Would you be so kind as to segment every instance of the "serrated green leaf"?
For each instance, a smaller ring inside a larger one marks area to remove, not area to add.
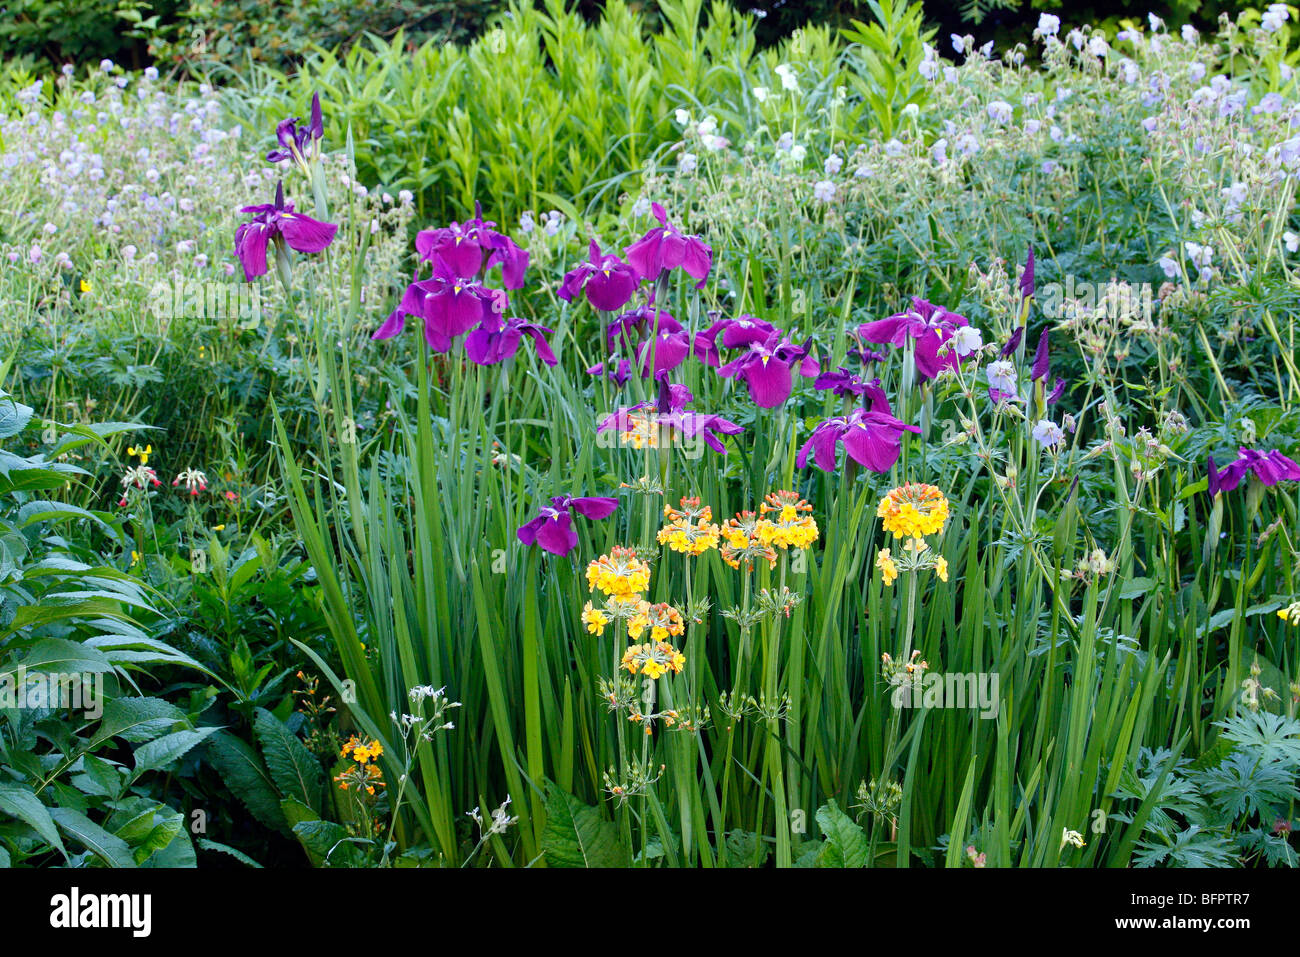
[[[540,845],[548,866],[561,868],[626,867],[631,865],[631,852],[622,842],[616,825],[603,819],[598,809],[584,805],[571,795],[550,784],[546,803],[547,821]]]

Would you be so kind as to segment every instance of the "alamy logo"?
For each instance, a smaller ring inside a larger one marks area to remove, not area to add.
[[[915,679],[898,685],[891,694],[891,703],[896,708],[941,708],[978,710],[981,718],[996,718],[999,710],[999,673],[927,673],[918,675]]]
[[[160,319],[194,318],[199,319],[240,319],[255,323],[261,320],[263,311],[257,284],[231,281],[176,280],[158,280],[151,289],[149,298],[151,314]]]
[[[1055,319],[1078,317],[1102,317],[1112,320],[1139,319],[1150,322],[1155,300],[1151,284],[1112,280],[1102,283],[1079,281],[1071,274],[1066,274],[1064,284],[1057,282],[1043,284],[1038,290],[1037,300],[1045,317]]]
[[[81,894],[78,887],[73,886],[69,894],[58,894],[51,898],[50,927],[57,929],[79,929],[128,928],[136,938],[148,937],[151,932],[151,894]]]
[[[83,713],[88,719],[99,719],[103,713],[103,673],[72,673],[29,671],[21,664],[12,672],[0,675],[0,709],[69,709]]]

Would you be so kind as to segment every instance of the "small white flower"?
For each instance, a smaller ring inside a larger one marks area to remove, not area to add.
[[[1157,263],[1168,279],[1174,279],[1178,277],[1179,273],[1179,263],[1169,255],[1165,255],[1160,257]]]
[[[825,203],[831,202],[834,198],[836,190],[836,185],[832,182],[828,180],[823,180],[816,183],[813,190],[814,198],[819,201]]]
[[[1059,33],[1060,25],[1060,17],[1044,13],[1039,18],[1036,32],[1044,37],[1055,36]]]
[[[805,159],[807,152],[806,147],[801,144],[796,144],[791,147],[790,152],[791,158],[794,162],[799,163]]]
[[[695,154],[687,152],[682,154],[678,161],[678,167],[679,173],[686,175],[690,174],[697,168],[698,162],[698,158]]]
[[[1032,429],[1032,437],[1047,448],[1054,449],[1064,442],[1065,434],[1062,428],[1050,420],[1042,419]]]
[[[957,328],[950,341],[953,349],[959,357],[964,358],[983,347],[982,333],[979,329],[969,326]]]
[[[794,73],[793,68],[787,64],[781,64],[774,69],[781,80],[783,89],[792,92],[799,92],[798,80]]]
[[[769,93],[769,88],[762,86],[752,88],[752,93],[755,99],[756,100],[761,103],[767,100]]]
[[[690,114],[686,109],[676,109],[675,116],[676,122],[681,126],[687,126],[690,122]]]
[[[843,159],[833,152],[824,162],[824,172],[827,177],[833,176],[839,173],[843,166]]]
[[[1294,253],[1300,250],[1300,235],[1288,230],[1283,235],[1283,242],[1288,252]]]

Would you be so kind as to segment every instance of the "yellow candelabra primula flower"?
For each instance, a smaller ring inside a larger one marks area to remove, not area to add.
[[[724,561],[734,569],[738,569],[742,560],[748,569],[752,568],[754,558],[766,559],[773,568],[777,558],[776,551],[767,539],[770,535],[771,522],[752,511],[743,511],[738,513],[719,530],[724,543],[719,546],[719,552]]]
[[[692,556],[698,556],[719,545],[719,526],[709,523],[696,524],[674,520],[660,530],[657,537],[660,544],[666,545],[673,551]]]
[[[607,555],[603,555],[588,565],[587,576],[590,591],[598,590],[611,597],[626,598],[642,593],[648,588],[650,577],[650,567],[636,557],[635,549],[616,547]]]
[[[897,578],[899,573],[896,565],[891,556],[890,549],[884,548],[879,550],[875,563],[875,567],[881,570],[883,583],[887,586],[891,585]]]
[[[819,535],[817,524],[811,515],[800,513],[811,512],[813,507],[794,492],[783,490],[767,494],[759,509],[763,517],[757,528],[757,534],[764,543],[784,549],[793,548],[806,549],[816,541]],[[768,517],[770,513],[775,513],[775,517]]]
[[[581,619],[588,632],[595,635],[603,635],[605,628],[612,619],[604,610],[595,608],[589,600],[585,605],[581,615]]]
[[[667,642],[660,641],[641,644],[635,644],[629,647],[622,658],[621,666],[634,675],[639,673],[651,679],[656,679],[669,672],[680,673],[686,661],[684,654]]]
[[[341,747],[341,756],[350,757],[359,764],[365,765],[375,760],[383,754],[384,749],[380,742],[358,737],[354,735]]]
[[[888,492],[878,505],[877,516],[881,518],[883,527],[898,539],[907,537],[918,538],[939,533],[943,528],[950,514],[948,501],[937,487],[920,483],[907,483]]]

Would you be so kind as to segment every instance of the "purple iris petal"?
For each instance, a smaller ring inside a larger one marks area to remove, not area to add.
[[[914,353],[917,371],[926,378],[934,379],[945,369],[957,370],[962,359],[948,344],[956,329],[968,325],[966,317],[950,312],[919,297],[913,297],[911,310],[860,325],[857,332],[859,338],[870,343],[902,346],[909,338],[915,341]]]
[[[1277,450],[1262,451],[1243,447],[1239,449],[1238,458],[1220,470],[1216,469],[1213,456],[1207,458],[1207,481],[1209,494],[1212,498],[1221,491],[1232,491],[1238,487],[1247,474],[1253,473],[1264,486],[1273,486],[1282,481],[1300,481],[1300,465]]]
[[[526,545],[536,544],[546,551],[561,556],[567,555],[577,546],[578,537],[572,526],[572,511],[594,521],[610,516],[617,506],[617,499],[600,497],[556,497],[551,499],[551,506],[541,508],[539,515],[518,529],[517,536],[520,542]]]
[[[642,238],[625,250],[626,259],[643,279],[654,282],[665,271],[680,267],[698,281],[696,289],[703,287],[711,270],[713,249],[698,236],[684,236],[667,222],[667,213],[659,203],[652,203],[652,212],[661,225],[648,231]]]
[[[645,403],[621,408],[607,416],[598,424],[597,433],[612,429],[625,432],[630,431],[639,423],[633,421],[634,413],[637,419],[647,419],[660,430],[667,430],[670,435],[676,432],[694,439],[702,437],[705,444],[714,451],[726,455],[726,449],[718,435],[737,435],[744,431],[743,427],[718,415],[688,411],[682,407],[694,398],[685,386],[668,382],[666,375],[660,374],[659,379],[659,397],[657,403]]]
[[[1000,357],[1006,358],[1015,353],[1018,348],[1024,333],[1024,326],[1017,326],[1009,338],[1007,342],[1000,351]]]
[[[671,332],[681,332],[683,328],[679,322],[667,312],[655,308],[652,296],[651,301],[622,314],[610,321],[607,330],[607,349],[612,352],[620,341],[630,348],[634,348],[648,333]]]
[[[620,389],[631,377],[631,360],[623,359],[618,362],[606,373],[606,363],[599,363],[585,370],[588,374],[599,377],[607,375]]]
[[[539,358],[547,365],[554,366],[558,361],[544,337],[553,331],[523,318],[511,317],[503,321],[495,316],[485,320],[466,336],[465,345],[467,356],[476,364],[489,365],[498,363],[515,355],[522,337],[526,335],[532,339]]]
[[[420,231],[416,237],[416,249],[421,259],[432,263],[441,258],[457,276],[474,277],[498,264],[502,264],[502,282],[506,289],[521,289],[530,254],[508,237],[494,229],[496,222],[482,220],[480,203],[475,202],[475,217],[463,223],[454,222],[445,227]]]
[[[489,289],[474,281],[455,276],[445,261],[440,259],[435,264],[434,275],[428,279],[412,282],[407,288],[398,307],[399,312],[424,318],[426,340],[434,351],[443,352],[450,348],[451,340],[500,315],[509,302],[504,291]],[[390,328],[392,316],[381,329]]]
[[[689,354],[690,346],[688,334],[684,331],[672,332],[662,331],[653,339],[643,342],[638,350],[638,363],[643,377],[649,377],[652,373],[657,376],[677,368]],[[653,357],[653,370],[649,367]]]
[[[813,385],[815,390],[828,390],[841,397],[860,396],[865,392],[869,385],[857,375],[852,373],[845,367],[838,367],[837,371],[825,372],[818,375]]]
[[[846,416],[829,418],[818,424],[796,457],[796,466],[804,468],[811,453],[818,468],[828,472],[835,470],[837,445],[841,440],[849,457],[856,462],[876,472],[888,472],[901,456],[901,435],[903,431],[920,433],[920,427],[906,424],[884,411],[858,409]]]
[[[796,365],[803,376],[815,376],[818,370],[816,360],[810,355],[811,339],[799,348],[783,338],[779,330],[772,333],[765,342],[750,344],[744,354],[719,368],[718,375],[725,378],[738,377],[745,379],[753,402],[763,408],[774,408],[785,402],[790,396],[793,385],[793,370]]]
[[[558,293],[559,297],[571,302],[580,291],[585,291],[589,303],[598,310],[612,312],[621,309],[632,297],[640,282],[640,277],[636,269],[613,255],[602,255],[599,245],[593,239],[589,248],[589,261],[580,265],[565,275]]]
[[[1045,328],[1040,335],[1035,352],[1032,370],[1031,379],[1035,381],[1042,379],[1045,384],[1050,372],[1050,354],[1049,331]]]
[[[1024,271],[1019,281],[1019,288],[1023,299],[1027,299],[1033,296],[1035,292],[1035,263],[1032,243],[1028,249],[1027,259]]]
[[[244,206],[240,211],[253,214],[252,220],[237,227],[235,238],[235,251],[243,268],[246,280],[250,281],[268,272],[268,246],[273,241],[279,241],[302,253],[318,253],[330,245],[337,231],[337,225],[319,221],[294,211],[293,203],[284,201],[282,184],[278,184],[275,203]]]

